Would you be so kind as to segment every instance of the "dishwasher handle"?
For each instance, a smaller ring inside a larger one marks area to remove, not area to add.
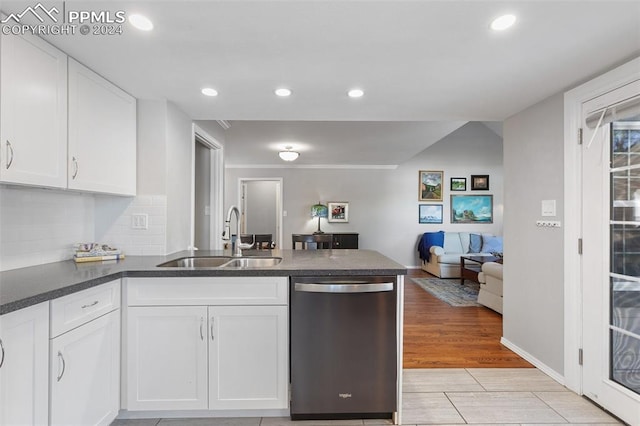
[[[295,283],[295,291],[302,292],[325,293],[361,293],[384,292],[393,291],[394,287],[394,282],[374,283],[360,283],[356,284],[344,283],[337,283],[326,284],[314,283]]]

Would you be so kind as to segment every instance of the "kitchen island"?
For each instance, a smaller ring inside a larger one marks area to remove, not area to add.
[[[38,359],[47,361],[42,370],[27,372],[29,376],[41,375],[40,384],[49,382],[48,394],[38,398],[51,418],[64,422],[82,422],[106,424],[117,415],[122,418],[178,417],[277,416],[289,415],[289,360],[290,282],[303,277],[339,277],[353,279],[375,276],[393,277],[395,281],[395,347],[397,408],[401,406],[402,303],[405,268],[373,250],[328,250],[306,251],[280,250],[247,250],[242,254],[247,257],[277,257],[283,260],[276,265],[265,267],[215,267],[209,268],[157,267],[162,264],[186,257],[231,256],[229,251],[186,251],[164,256],[131,256],[119,261],[77,264],[67,261],[0,272],[0,333],[6,332],[11,317],[39,309],[40,329],[48,332],[33,335],[32,349],[42,351],[44,337],[51,345]],[[81,386],[62,386],[72,380],[79,367],[68,369],[74,360],[74,348],[78,359],[94,358],[105,362],[100,369],[89,365],[79,378],[101,374],[97,397]],[[10,373],[10,361],[0,371],[0,396],[16,376]],[[94,417],[78,418],[68,401],[94,408]],[[87,352],[77,351],[83,338],[69,339],[92,328],[96,330],[86,338]],[[391,414],[397,424],[400,420],[399,409]],[[93,401],[104,401],[103,406],[93,406]],[[96,345],[96,335],[103,339]],[[101,352],[91,352],[97,345]]]

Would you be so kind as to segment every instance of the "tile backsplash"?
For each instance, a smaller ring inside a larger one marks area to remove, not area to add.
[[[70,259],[74,242],[93,241],[95,237],[94,217],[95,207],[93,195],[65,191],[7,186],[0,186],[0,271]]]
[[[96,196],[95,231],[95,237],[97,242],[109,244],[122,250],[127,255],[162,255],[166,253],[167,201],[166,195],[140,195],[134,198],[125,198],[102,196]],[[133,214],[146,214],[148,218],[148,229],[132,229]]]
[[[127,255],[166,255],[167,202],[166,195],[140,195],[135,198],[78,193],[67,191],[0,185],[0,271],[72,259],[74,244],[81,242],[96,242],[109,244],[122,250]],[[132,229],[132,214],[148,214],[148,229]]]

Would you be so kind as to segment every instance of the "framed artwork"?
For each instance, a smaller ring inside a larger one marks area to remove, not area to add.
[[[419,204],[419,224],[443,224],[443,205],[439,204]]]
[[[450,179],[450,187],[451,191],[466,191],[466,178],[458,177],[454,177]]]
[[[471,190],[489,190],[489,175],[471,175]]]
[[[451,223],[472,223],[476,224],[489,223],[493,223],[493,195],[451,195]]]
[[[419,201],[443,201],[442,189],[443,177],[443,171],[419,171]]]
[[[344,223],[348,222],[349,214],[349,202],[328,202],[328,222],[340,222]]]

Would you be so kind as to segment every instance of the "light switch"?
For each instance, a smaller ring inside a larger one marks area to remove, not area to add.
[[[549,217],[556,216],[556,200],[542,200],[541,205],[541,215],[545,217]]]
[[[131,228],[134,229],[147,230],[148,228],[148,214],[132,214],[132,221]]]

